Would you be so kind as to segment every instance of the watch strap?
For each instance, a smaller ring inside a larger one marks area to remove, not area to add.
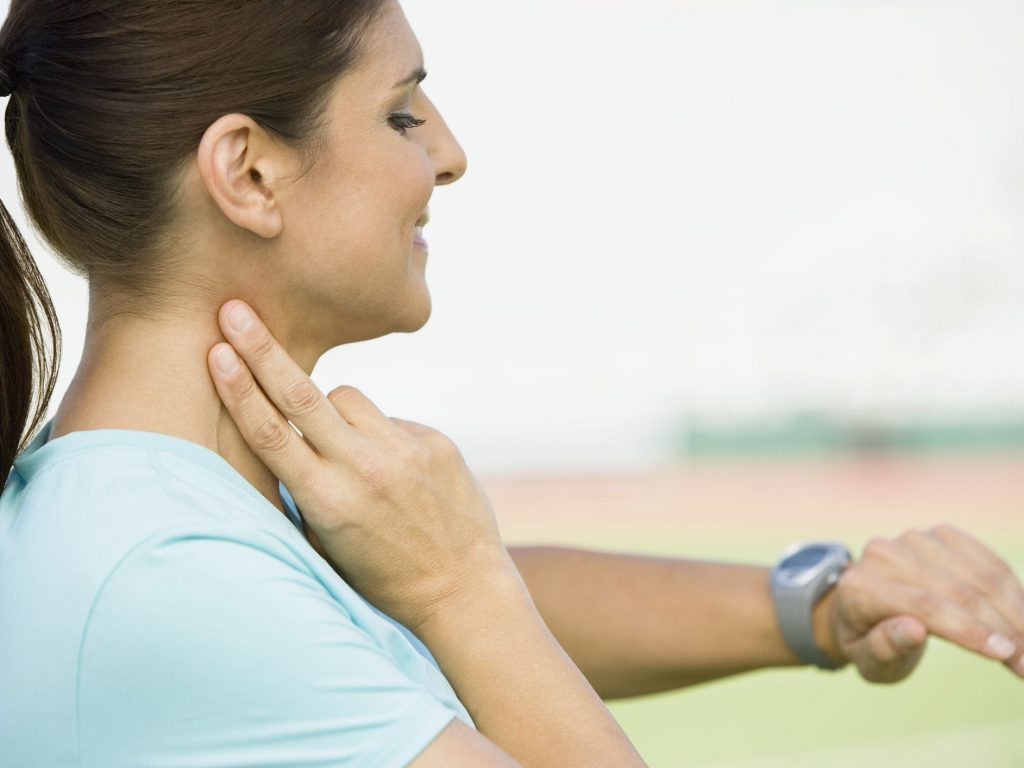
[[[783,637],[798,659],[807,664],[813,664],[821,669],[835,670],[844,666],[832,664],[814,641],[813,626],[813,607],[800,594],[784,593],[774,585],[776,611]]]
[[[777,618],[784,639],[798,659],[807,664],[813,664],[819,668],[831,671],[843,668],[846,664],[833,664],[814,641],[813,613],[815,606],[829,590],[833,588],[850,561],[850,553],[841,542],[806,542],[789,548],[783,554],[772,573],[771,584]],[[833,549],[831,561],[811,582],[798,587],[783,582],[779,575],[780,566],[790,556],[806,547],[823,545]]]

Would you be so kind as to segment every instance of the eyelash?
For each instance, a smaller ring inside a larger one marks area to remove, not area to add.
[[[393,114],[388,121],[404,136],[408,129],[419,127],[426,123],[426,120],[417,118],[410,114],[404,113]]]

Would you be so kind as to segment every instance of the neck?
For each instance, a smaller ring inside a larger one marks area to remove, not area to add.
[[[286,510],[278,490],[278,479],[249,447],[217,393],[206,364],[210,347],[224,339],[217,325],[216,308],[207,314],[191,313],[186,319],[156,320],[123,314],[102,323],[90,322],[81,362],[54,419],[52,439],[71,432],[96,429],[127,429],[156,432],[190,440],[219,454],[280,511]]]

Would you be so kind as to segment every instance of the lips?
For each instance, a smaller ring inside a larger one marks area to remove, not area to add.
[[[429,247],[423,236],[423,230],[425,226],[430,220],[430,209],[428,207],[415,225],[413,236],[413,244],[425,250]]]

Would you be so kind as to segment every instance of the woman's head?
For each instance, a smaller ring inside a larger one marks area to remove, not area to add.
[[[420,329],[430,316],[430,297],[424,281],[427,252],[413,243],[416,226],[425,219],[434,187],[460,178],[465,170],[467,158],[419,84],[424,74],[424,53],[397,3],[389,1],[363,38],[364,51],[357,64],[332,86],[324,115],[324,131],[314,159],[282,143],[248,116],[238,112],[222,116],[207,129],[183,181],[177,249],[190,255],[188,269],[194,274],[186,284],[207,286],[201,308],[215,311],[228,297],[250,299],[297,360],[308,362],[341,343]],[[198,263],[195,254],[205,254],[205,263]]]
[[[115,0],[14,0],[0,34],[0,60],[15,85],[6,113],[6,136],[15,161],[21,195],[30,219],[65,265],[90,281],[90,324],[122,315],[152,317],[208,312],[214,327],[220,303],[235,296],[251,303],[297,358],[313,359],[336,344],[422,327],[431,311],[423,276],[425,253],[413,244],[413,229],[424,214],[434,186],[457,180],[465,171],[466,156],[416,82],[394,86],[424,64],[418,43],[395,0],[137,0],[129,4]],[[55,367],[46,372],[43,317],[53,334],[49,350],[53,367],[59,360],[59,330],[46,288],[4,208],[0,263],[0,327],[4,335],[0,365],[0,456],[5,471],[42,418],[56,378]],[[25,431],[33,392],[33,363],[41,372],[36,417]],[[427,121],[416,128],[405,114]]]

